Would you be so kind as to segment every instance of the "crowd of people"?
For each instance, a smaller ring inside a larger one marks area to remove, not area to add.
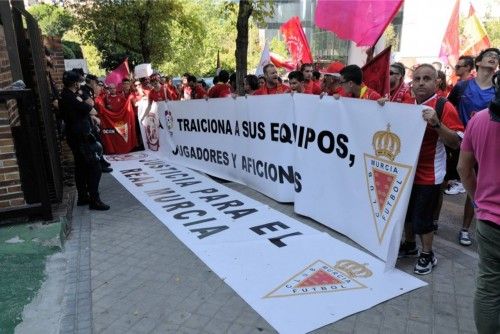
[[[316,71],[313,64],[303,64],[299,70],[290,72],[286,79],[281,78],[274,64],[265,65],[262,77],[251,74],[244,77],[244,94],[257,96],[262,95],[295,93],[314,94],[319,96],[345,97],[374,100],[383,106],[387,102],[423,105],[422,117],[427,124],[422,144],[406,217],[404,237],[400,247],[399,257],[417,257],[413,272],[422,275],[430,274],[438,262],[433,250],[433,237],[436,232],[444,193],[455,194],[467,191],[462,226],[458,234],[458,242],[465,247],[473,244],[469,230],[475,214],[478,221],[477,238],[481,260],[476,303],[476,324],[485,328],[496,328],[492,316],[500,314],[500,249],[500,174],[495,172],[500,161],[500,129],[498,73],[500,49],[488,48],[475,57],[461,56],[455,67],[457,81],[452,88],[447,83],[446,75],[433,64],[420,64],[410,69],[397,62],[390,65],[390,95],[383,96],[364,84],[362,69],[356,65],[343,65],[337,62],[322,74]],[[142,100],[153,102],[164,101],[236,97],[236,75],[222,69],[214,79],[212,87],[208,87],[191,74],[185,73],[177,87],[170,77],[157,74],[135,80],[125,78],[117,88],[114,84],[106,85],[91,74],[87,74],[84,86],[82,74],[72,71],[64,74],[64,86],[59,107],[65,116],[67,140],[75,158],[76,169],[75,178],[78,191],[78,205],[89,205],[90,209],[105,210],[110,208],[99,199],[98,186],[101,172],[110,170],[102,156],[98,130],[100,107],[116,112],[129,100],[135,107]],[[422,246],[417,248],[417,234]]]

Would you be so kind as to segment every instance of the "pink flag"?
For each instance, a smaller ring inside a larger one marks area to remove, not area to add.
[[[397,13],[404,0],[318,0],[315,15],[315,22],[317,27],[334,32],[339,38],[353,41],[359,46],[371,46],[375,45],[377,41]]]
[[[105,83],[109,85],[110,84],[115,84],[118,88],[120,84],[121,86],[122,81],[124,78],[128,78],[130,72],[129,69],[128,62],[128,58],[126,58],[119,66],[109,73],[108,74],[105,79]]]
[[[459,52],[459,14],[460,0],[456,0],[455,4],[448,23],[447,29],[443,38],[441,45],[439,56],[442,61],[446,64],[453,66],[458,62]]]
[[[313,59],[307,39],[304,32],[299,18],[295,16],[281,26],[280,30],[283,35],[293,62],[296,64],[312,63]]]

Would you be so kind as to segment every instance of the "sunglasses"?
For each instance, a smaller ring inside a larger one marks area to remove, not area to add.
[[[455,69],[458,69],[464,67],[468,66],[466,65],[455,65]]]
[[[390,75],[401,75],[401,73],[397,72],[390,71]]]

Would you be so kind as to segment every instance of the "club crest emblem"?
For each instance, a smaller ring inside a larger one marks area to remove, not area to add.
[[[375,152],[375,156],[364,153],[367,185],[370,201],[378,238],[380,244],[383,241],[386,231],[391,221],[392,215],[398,203],[401,194],[413,167],[395,162],[395,159],[400,152],[401,146],[400,138],[394,133],[390,131],[390,123],[385,131],[378,131],[373,135],[372,144]]]
[[[365,285],[356,280],[356,278],[368,278],[374,274],[364,265],[351,260],[343,260],[337,261],[336,265],[332,266],[321,260],[318,260],[313,263],[283,283],[265,296],[264,298],[284,297],[301,295],[316,294],[366,288]]]
[[[113,125],[117,133],[122,137],[125,142],[128,142],[128,124],[122,121],[120,121],[113,124]]]
[[[106,159],[110,161],[127,161],[138,160],[143,159],[148,157],[148,154],[144,153],[136,152],[134,153],[122,154],[116,155],[112,155],[106,156]]]

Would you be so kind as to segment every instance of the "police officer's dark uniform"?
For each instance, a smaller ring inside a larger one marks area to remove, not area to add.
[[[75,160],[75,180],[78,193],[78,205],[84,205],[88,204],[90,209],[101,210],[108,210],[109,206],[105,204],[100,200],[98,188],[102,172],[99,160],[102,153],[102,148],[93,135],[91,131],[92,125],[90,117],[90,112],[94,108],[80,98],[77,93],[79,79],[79,75],[72,71],[66,71],[63,76],[63,82],[64,86],[61,96],[59,107],[65,121],[67,142],[71,149]]]
[[[89,84],[92,79],[97,82],[98,78],[94,75],[90,74],[87,74],[85,79],[86,83],[79,88],[78,94],[84,101],[90,98],[95,102],[95,96],[93,88]],[[100,160],[101,168],[102,172],[108,173],[112,171],[112,168],[110,168],[110,163],[107,162],[101,154]],[[102,145],[100,138],[99,130],[94,126],[92,126],[92,132],[94,136],[99,142]]]

